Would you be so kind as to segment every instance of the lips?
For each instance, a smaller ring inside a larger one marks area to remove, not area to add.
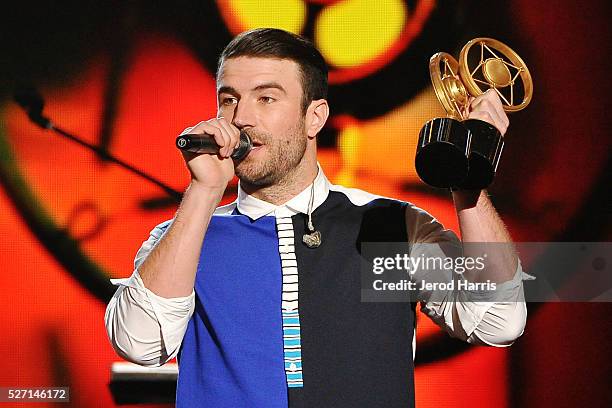
[[[259,150],[264,144],[258,137],[250,132],[245,132],[249,137],[250,138],[252,147],[251,148],[251,152],[255,152]]]
[[[261,142],[254,140],[252,140],[252,149],[250,150],[258,150],[263,144]]]

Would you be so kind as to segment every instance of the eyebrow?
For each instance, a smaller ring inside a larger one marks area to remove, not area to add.
[[[269,83],[264,83],[257,86],[252,89],[256,91],[273,88],[273,89],[277,89],[286,94],[287,93],[283,86],[278,83],[274,82],[267,82]]]
[[[217,91],[218,94],[225,93],[235,95],[239,93],[232,87],[228,86],[221,86]]]
[[[267,89],[277,89],[286,94],[288,94],[283,86],[276,82],[268,82],[255,86],[251,91],[259,91]],[[235,95],[239,95],[238,91],[234,88],[230,86],[221,86],[218,90],[218,94],[225,93]]]

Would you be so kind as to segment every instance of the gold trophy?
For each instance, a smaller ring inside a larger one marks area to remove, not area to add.
[[[477,38],[470,41],[462,48],[458,61],[444,51],[431,56],[429,67],[431,79],[437,98],[448,113],[448,118],[436,118],[426,123],[420,132],[415,162],[417,173],[424,182],[434,187],[464,189],[484,189],[492,182],[503,150],[504,138],[495,127],[484,121],[472,119],[466,120],[469,98],[479,96],[489,89],[494,89],[499,95],[505,112],[515,112],[523,109],[531,102],[533,87],[531,76],[524,62],[517,53],[501,42],[490,38]]]

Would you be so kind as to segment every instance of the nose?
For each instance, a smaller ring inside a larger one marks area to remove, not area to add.
[[[236,103],[233,113],[232,124],[238,128],[238,129],[242,129],[248,127],[253,127],[255,124],[255,117],[254,108],[250,107],[247,100],[243,99]]]

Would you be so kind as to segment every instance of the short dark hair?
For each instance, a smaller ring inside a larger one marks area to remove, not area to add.
[[[244,32],[235,37],[225,48],[219,57],[217,72],[217,79],[224,61],[231,58],[242,57],[255,57],[285,59],[292,60],[299,66],[303,91],[302,102],[302,108],[304,113],[313,100],[327,99],[328,83],[328,69],[323,57],[310,40],[300,36],[283,30],[271,28],[260,28]]]

